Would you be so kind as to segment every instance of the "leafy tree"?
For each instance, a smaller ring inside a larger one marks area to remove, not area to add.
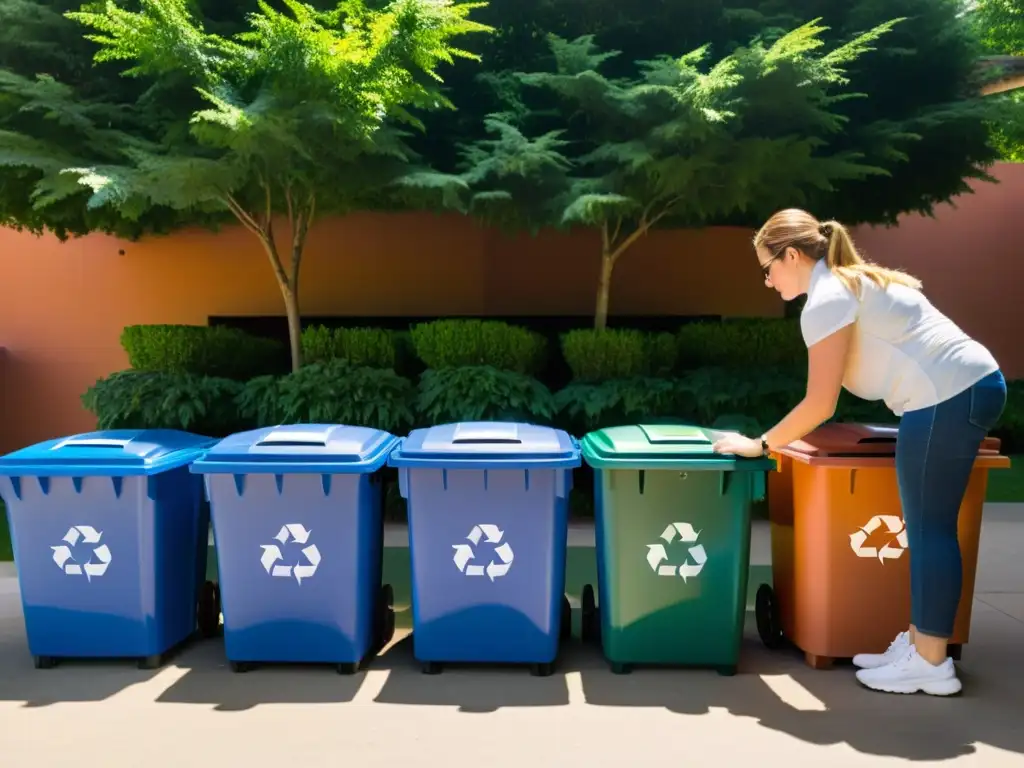
[[[630,0],[518,0],[489,6],[479,19],[498,28],[498,33],[473,39],[474,50],[483,55],[483,72],[459,63],[448,80],[460,110],[429,115],[429,130],[416,144],[444,171],[455,172],[460,158],[453,147],[488,137],[483,127],[486,115],[506,108],[492,85],[508,71],[548,71],[553,65],[547,32],[569,40],[592,34],[598,50],[622,52],[603,66],[602,73],[610,77],[631,77],[635,60],[707,47],[709,67],[755,37],[768,46],[788,31],[823,15],[827,24],[820,37],[827,48],[838,47],[891,18],[905,19],[885,36],[877,50],[850,63],[845,70],[849,90],[871,96],[833,104],[832,111],[848,119],[841,133],[828,135],[830,147],[861,154],[865,163],[887,167],[891,175],[837,180],[831,189],[808,194],[808,207],[851,223],[893,224],[906,211],[930,214],[936,205],[970,191],[972,179],[993,181],[985,169],[1000,156],[990,142],[989,125],[1001,119],[996,100],[976,98],[976,63],[981,52],[974,30],[962,19],[963,0],[852,0],[846,3],[817,0]],[[900,131],[917,137],[904,145],[899,163],[885,155],[888,144],[877,135]],[[746,226],[750,218],[738,214],[713,223]]]
[[[140,101],[145,91],[139,84],[120,77],[116,66],[91,64],[95,46],[83,38],[80,25],[64,17],[63,13],[78,6],[78,0],[0,0],[0,207],[0,224],[41,234],[46,229],[63,239],[97,230],[133,239],[147,231],[166,231],[184,222],[199,223],[170,209],[154,207],[131,221],[112,208],[88,209],[85,204],[91,192],[80,186],[77,193],[56,201],[37,187],[45,172],[52,173],[66,160],[92,157],[103,162],[119,158],[118,148],[127,136],[153,137],[149,124],[160,101],[152,95]]]
[[[1024,57],[1024,0],[973,0],[968,6],[968,15],[988,53],[998,56]],[[998,97],[1005,103],[1006,111],[1002,118],[992,126],[992,138],[1003,159],[1014,162],[1024,162],[1024,87]],[[1024,77],[1024,65],[1018,69]]]
[[[78,154],[23,134],[19,162],[44,174],[32,193],[50,205],[89,189],[88,209],[110,208],[132,221],[157,206],[195,217],[228,211],[255,236],[268,256],[285,303],[294,371],[301,365],[299,275],[308,231],[318,213],[342,213],[388,199],[389,185],[418,160],[405,144],[408,128],[424,127],[412,111],[454,107],[439,89],[438,64],[473,55],[451,45],[453,38],[487,28],[467,18],[478,3],[395,0],[379,11],[358,0],[345,0],[332,11],[320,11],[297,0],[283,0],[288,12],[280,12],[262,0],[248,18],[248,30],[228,36],[210,33],[192,11],[191,0],[140,0],[138,11],[125,10],[109,0],[104,5],[66,14],[95,33],[86,38],[99,45],[96,62],[128,62],[124,75],[141,79],[163,94],[167,112],[156,137],[141,136],[129,126],[88,145]],[[51,97],[64,110],[82,112],[67,92]],[[96,136],[105,113],[87,114],[90,135]],[[287,236],[279,240],[274,224],[287,217]]]
[[[828,52],[821,52],[823,27],[816,22],[800,26],[767,46],[758,40],[736,50],[705,71],[706,47],[677,58],[662,57],[636,63],[637,75],[619,78],[605,76],[600,70],[617,52],[600,52],[590,35],[571,41],[551,36],[555,71],[509,74],[505,86],[513,79],[524,89],[506,100],[507,109],[486,119],[493,138],[471,143],[464,150],[466,168],[461,177],[471,191],[468,208],[491,222],[513,227],[582,226],[595,228],[601,235],[601,260],[594,322],[597,329],[606,327],[611,277],[616,263],[636,241],[657,225],[700,226],[741,214],[758,219],[778,207],[780,200],[804,205],[812,191],[831,191],[836,181],[888,174],[884,167],[864,163],[859,152],[832,149],[828,139],[843,130],[847,120],[835,111],[836,105],[857,95],[845,89],[844,68],[871,49],[899,20],[883,24]],[[895,131],[875,137],[892,157],[898,157],[909,137]]]

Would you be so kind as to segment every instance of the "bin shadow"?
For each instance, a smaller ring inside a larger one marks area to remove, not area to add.
[[[364,684],[370,671],[388,669],[393,659],[393,644],[372,660],[363,670],[351,675],[338,674],[334,664],[261,663],[246,673],[233,673],[226,657],[223,638],[213,638],[195,646],[178,664],[188,670],[156,699],[162,703],[182,703],[212,705],[215,711],[230,712],[246,711],[262,704],[334,704],[351,702]]]
[[[388,654],[392,658],[389,675],[375,701],[385,704],[456,707],[458,711],[469,713],[490,713],[502,708],[566,706],[570,703],[564,673],[580,668],[581,658],[587,655],[575,640],[564,644],[553,675],[546,677],[533,677],[525,665],[445,664],[440,675],[424,675],[420,664],[413,656],[413,640],[411,633],[397,643]]]
[[[977,743],[1024,754],[1024,734],[1019,729],[1019,713],[1024,710],[1024,669],[1014,673],[1016,680],[1007,680],[1005,668],[1013,664],[1024,637],[999,645],[990,639],[969,643],[959,672],[965,693],[954,698],[890,695],[865,689],[854,678],[855,667],[843,661],[830,670],[812,670],[804,664],[803,654],[791,647],[769,652],[759,643],[749,614],[738,675],[724,678],[713,671],[637,668],[629,675],[612,675],[606,663],[596,670],[587,665],[582,674],[583,691],[589,705],[659,707],[687,715],[707,714],[711,708],[724,708],[735,716],[755,718],[762,726],[815,745],[846,744],[860,753],[917,761],[949,759],[977,753]],[[975,665],[966,659],[968,653],[979,655]],[[1024,636],[1024,623],[1018,634]]]
[[[21,612],[8,611],[6,605],[0,604],[0,701],[23,702],[24,707],[44,707],[59,703],[94,702],[105,700],[132,686],[147,682],[160,673],[161,669],[140,671],[135,660],[110,659],[63,660],[56,668],[45,670],[36,669],[29,651]],[[172,665],[187,650],[184,648],[168,659]]]

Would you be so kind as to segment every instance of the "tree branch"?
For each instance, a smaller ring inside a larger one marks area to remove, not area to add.
[[[253,218],[232,195],[228,194],[222,199],[239,221],[261,241],[267,253],[276,277],[281,286],[291,291],[293,287],[285,272],[274,242],[267,232],[261,228]]]

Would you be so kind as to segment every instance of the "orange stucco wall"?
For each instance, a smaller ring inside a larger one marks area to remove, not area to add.
[[[0,229],[0,253],[5,267],[0,298],[0,346],[7,348],[0,391],[0,451],[93,426],[92,417],[80,406],[79,395],[98,378],[127,365],[117,339],[124,325],[139,323],[205,323],[210,315],[283,315],[279,293],[263,252],[250,234],[238,227],[215,234],[197,230],[131,243],[100,235],[66,242]],[[302,308],[305,315],[425,315],[590,314],[593,308],[597,274],[596,239],[587,233],[508,237],[456,216],[358,214],[345,219],[320,221],[311,233],[302,273]],[[1010,376],[1024,376],[1024,353],[1017,341],[1024,330],[1024,272],[1015,224],[1024,219],[1024,166],[1002,165],[994,169],[1002,184],[978,186],[978,192],[940,210],[935,220],[909,216],[898,229],[858,230],[858,241],[876,261],[906,267],[924,279],[928,293],[938,305],[994,350]],[[782,304],[760,282],[745,230],[718,228],[652,233],[617,265],[611,300],[612,315],[779,315]]]

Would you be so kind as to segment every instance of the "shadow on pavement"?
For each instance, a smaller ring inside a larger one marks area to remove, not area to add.
[[[42,707],[65,702],[92,702],[105,700],[129,687],[151,680],[160,670],[139,670],[134,660],[66,660],[53,669],[36,670],[28,649],[21,616],[0,615],[0,701],[24,702],[25,707]],[[188,651],[187,647],[171,659],[171,664]]]
[[[178,662],[188,671],[156,698],[157,702],[212,705],[216,711],[233,712],[242,711],[266,704],[334,704],[351,702],[366,681],[367,671],[388,669],[390,655],[387,651],[372,661],[366,669],[351,675],[338,674],[333,664],[261,664],[246,673],[232,672],[225,654],[222,637],[200,643]]]
[[[573,668],[574,660],[570,643],[553,675],[546,677],[533,677],[526,666],[512,666],[456,664],[445,665],[441,675],[425,675],[413,655],[412,636],[408,635],[393,646],[386,655],[391,671],[378,696],[374,699],[377,703],[407,705],[457,707],[459,712],[478,713],[490,713],[502,708],[568,706],[569,698],[564,673]]]
[[[1024,624],[976,609],[974,635],[978,640],[965,646],[960,676],[965,688],[961,696],[947,699],[923,695],[907,696],[884,694],[865,689],[854,678],[854,668],[848,663],[823,672],[806,667],[802,655],[793,648],[770,652],[758,642],[749,616],[739,675],[725,678],[710,670],[667,671],[639,668],[629,675],[613,675],[605,663],[597,670],[588,665],[582,670],[583,692],[589,705],[625,707],[660,707],[683,714],[704,715],[712,708],[724,708],[736,716],[755,718],[763,726],[815,745],[846,744],[860,753],[917,761],[942,760],[976,753],[976,743],[1024,754],[1024,733],[1020,729],[1020,714],[1024,709],[1024,668],[1007,675],[1007,665],[1020,658],[1024,640]]]

